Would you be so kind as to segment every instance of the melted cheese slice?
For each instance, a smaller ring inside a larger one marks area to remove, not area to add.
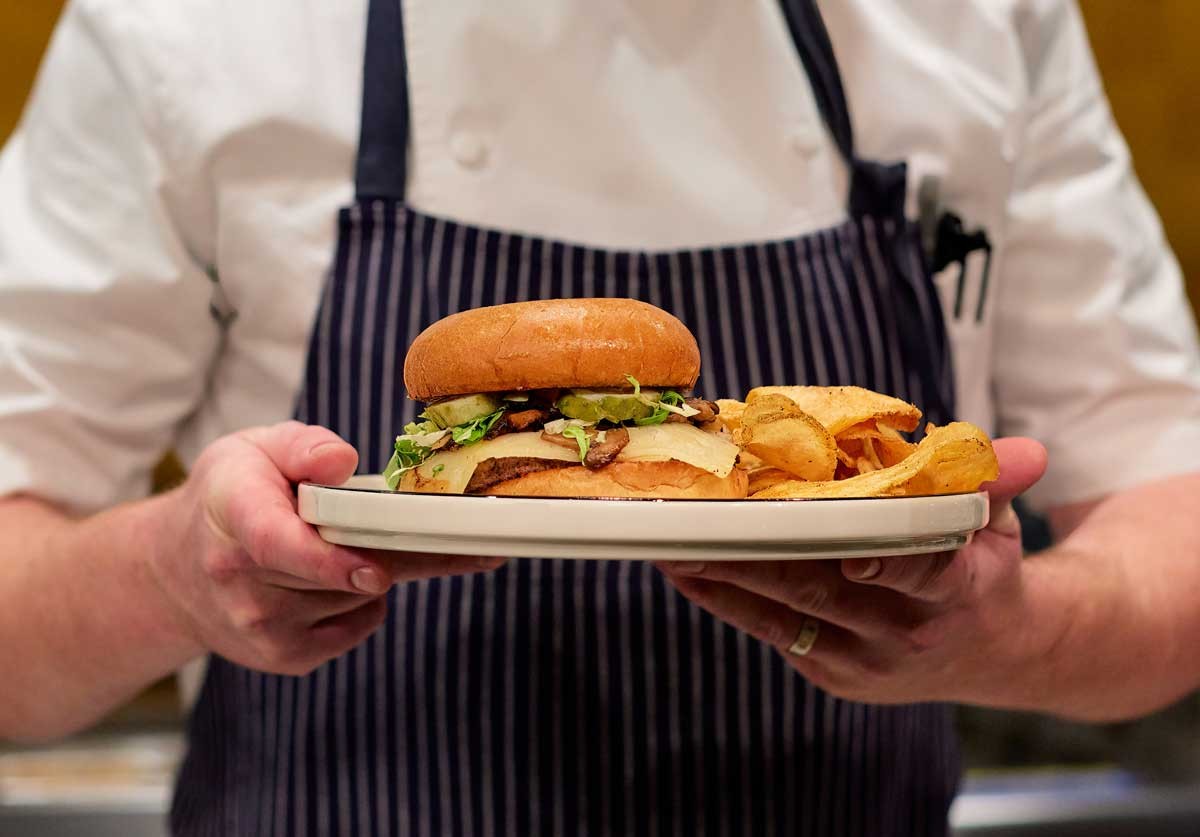
[[[617,461],[639,462],[677,460],[709,472],[720,478],[728,477],[734,466],[740,449],[735,444],[686,423],[666,423],[659,425],[628,428],[630,440],[617,457]]]
[[[544,440],[540,431],[506,434],[491,440],[433,455],[412,472],[406,473],[399,488],[410,491],[419,481],[423,492],[455,494],[463,493],[477,465],[485,459],[507,457],[528,457],[573,462],[578,462],[578,452]],[[654,426],[628,428],[630,440],[617,457],[617,461],[642,462],[677,460],[709,472],[720,478],[727,477],[734,467],[739,450],[733,443],[688,424],[673,423]]]

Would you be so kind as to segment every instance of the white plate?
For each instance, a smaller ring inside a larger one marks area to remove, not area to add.
[[[359,476],[338,487],[303,484],[299,486],[299,515],[317,528],[327,541],[351,546],[436,553],[545,558],[661,560],[728,560],[813,559],[921,554],[960,548],[988,521],[988,497],[982,493],[927,497],[833,500],[710,501],[698,500],[563,499],[441,495],[390,492],[379,476]]]

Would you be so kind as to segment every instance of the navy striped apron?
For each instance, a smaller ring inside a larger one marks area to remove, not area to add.
[[[304,677],[261,675],[214,656],[190,724],[190,747],[180,776],[170,824],[177,835],[656,835],[943,835],[959,768],[949,711],[943,705],[867,706],[830,697],[795,674],[773,650],[704,614],[681,597],[646,563],[516,560],[492,574],[407,584],[392,591],[387,622],[361,646]],[[599,296],[636,297],[674,312],[696,333],[703,354],[700,394],[733,397],[766,383],[858,384],[913,400],[937,423],[952,417],[953,395],[942,315],[913,227],[904,217],[905,167],[872,164],[856,158],[846,102],[828,38],[813,0],[784,1],[785,16],[826,123],[853,172],[847,222],[803,237],[721,248],[660,252],[602,250],[459,224],[404,205],[408,106],[400,1],[371,0],[357,202],[341,212],[335,264],[314,327],[297,418],[331,428],[359,448],[365,472],[383,468],[396,431],[415,414],[400,385],[401,363],[411,339],[433,321],[464,308],[536,298]]]

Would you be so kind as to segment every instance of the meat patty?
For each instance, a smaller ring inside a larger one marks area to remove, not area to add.
[[[539,409],[535,408],[518,411],[510,411],[506,413],[503,420],[513,432],[521,432],[541,426],[550,419],[550,411],[546,409]]]
[[[465,494],[480,494],[497,484],[536,472],[574,466],[576,463],[570,461],[554,460],[531,457],[500,457],[483,460],[479,463],[465,489]]]

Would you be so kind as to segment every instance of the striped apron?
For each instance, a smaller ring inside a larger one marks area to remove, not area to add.
[[[189,725],[190,746],[179,780],[170,825],[180,835],[676,835],[943,835],[959,769],[949,710],[942,705],[871,706],[834,699],[795,674],[774,651],[693,607],[645,563],[516,560],[493,574],[405,584],[392,591],[387,622],[361,646],[304,677],[264,675],[214,657]],[[710,249],[658,252],[602,250],[461,224],[423,214],[404,204],[408,110],[400,0],[371,0],[357,201],[341,212],[335,264],[319,307],[296,416],[329,427],[356,446],[367,473],[383,468],[397,429],[415,416],[398,380],[407,346],[424,326],[464,308],[538,298],[592,296],[638,297],[680,316],[700,341],[703,367],[697,391],[708,397],[739,397],[755,385],[772,383],[857,384],[910,399],[941,423],[953,414],[952,381],[941,309],[912,224],[904,218],[905,167],[866,162],[855,157],[849,114],[828,36],[813,0],[783,1],[785,17],[827,125],[852,171],[847,222],[797,238]]]

